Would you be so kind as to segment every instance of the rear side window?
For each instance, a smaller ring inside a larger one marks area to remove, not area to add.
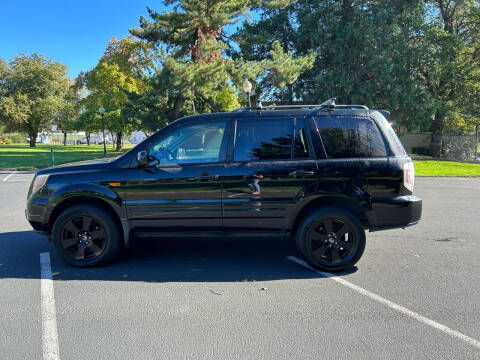
[[[377,126],[371,119],[358,117],[326,116],[316,118],[316,123],[319,131],[327,154],[327,158],[355,158],[378,157],[387,157],[387,152],[384,141]]]
[[[280,119],[250,120],[242,119],[237,121],[235,141],[234,156],[234,161],[252,161],[256,160],[291,159],[291,154],[293,127],[293,119]]]

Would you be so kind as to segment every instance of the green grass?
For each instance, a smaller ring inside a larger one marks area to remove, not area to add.
[[[25,170],[45,168],[51,165],[50,148],[54,147],[54,153],[55,165],[71,162],[99,158],[103,157],[103,145],[79,145],[73,146],[51,145],[37,144],[36,148],[31,148],[27,145],[14,144],[10,145],[0,145],[0,169],[5,170]],[[123,152],[116,152],[112,149],[112,145],[107,145],[107,156],[117,156],[131,148],[132,146],[126,146]]]
[[[415,161],[415,174],[418,176],[480,176],[480,164],[468,163],[464,163],[448,161]]]

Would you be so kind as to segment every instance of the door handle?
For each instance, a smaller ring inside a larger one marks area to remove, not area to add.
[[[293,171],[288,174],[290,175],[288,176],[293,177],[297,178],[295,177],[311,176],[315,175],[314,171],[308,171],[300,170],[296,171]]]
[[[219,175],[215,174],[216,175],[211,175],[205,172],[203,173],[201,173],[197,176],[192,179],[195,181],[200,181],[215,180],[219,179]]]

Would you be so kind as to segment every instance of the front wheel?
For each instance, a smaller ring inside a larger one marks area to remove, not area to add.
[[[52,242],[58,254],[69,264],[78,267],[87,267],[103,265],[113,260],[119,253],[121,249],[121,234],[117,224],[109,213],[100,208],[90,205],[77,205],[67,209],[56,219],[52,231]]]
[[[352,267],[361,257],[364,251],[366,241],[363,226],[357,217],[345,210],[333,207],[326,207],[317,210],[309,214],[300,224],[296,233],[295,238],[297,249],[305,260],[314,267],[322,270],[335,271],[343,270]]]

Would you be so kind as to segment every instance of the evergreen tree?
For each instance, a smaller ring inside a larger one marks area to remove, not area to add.
[[[281,52],[279,48],[273,49],[270,60],[258,61],[244,61],[240,56],[233,59],[228,56],[230,48],[235,44],[235,40],[225,33],[225,27],[239,22],[253,8],[269,8],[286,6],[289,1],[281,0],[264,1],[230,0],[215,0],[203,1],[195,0],[173,1],[164,1],[165,5],[173,5],[172,11],[160,13],[148,10],[152,21],[141,18],[139,28],[131,30],[131,33],[148,42],[165,48],[166,52],[161,68],[154,77],[152,94],[145,95],[154,103],[162,101],[164,110],[157,112],[157,116],[161,113],[167,116],[167,122],[185,115],[200,112],[221,111],[227,108],[221,99],[231,84],[237,94],[242,97],[241,85],[247,77],[255,83],[258,78],[266,77],[278,87],[296,80],[300,72],[311,66],[313,60],[311,56],[305,59],[292,59],[292,54]],[[140,103],[145,103],[145,99],[140,99]],[[230,97],[234,104],[237,100]]]

